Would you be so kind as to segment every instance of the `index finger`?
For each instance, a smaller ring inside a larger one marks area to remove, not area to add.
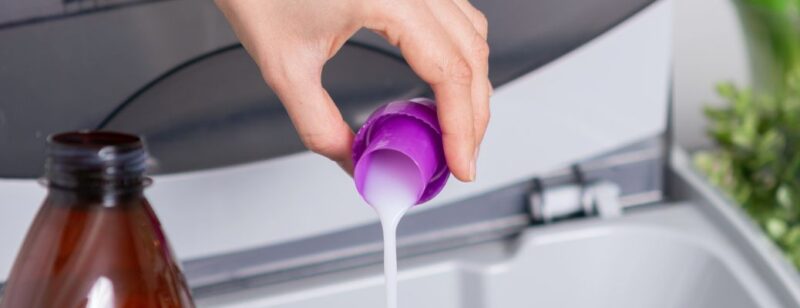
[[[472,181],[475,177],[475,159],[476,143],[471,96],[472,70],[467,59],[453,39],[448,36],[444,28],[426,8],[404,2],[392,2],[383,17],[372,25],[366,26],[387,38],[389,42],[399,47],[403,55],[413,70],[432,87],[437,101],[438,115],[443,134],[445,156],[450,170],[461,181]],[[402,16],[414,16],[406,19]]]

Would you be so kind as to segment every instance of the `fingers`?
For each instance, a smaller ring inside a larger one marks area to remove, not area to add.
[[[351,157],[351,151],[354,135],[352,131],[343,119],[340,112],[330,96],[323,87],[321,81],[322,62],[315,65],[315,61],[293,60],[286,60],[281,62],[295,64],[295,66],[266,70],[265,78],[275,91],[288,113],[304,145],[311,151],[325,156],[339,164],[343,169],[352,175],[353,168]],[[296,65],[299,63],[306,63],[307,65]]]
[[[457,70],[451,80],[431,83],[436,97],[439,121],[443,132],[443,145],[449,168],[458,179],[464,181],[473,181],[476,176],[476,165],[477,145],[475,135],[475,130],[473,110],[470,100],[471,93],[469,83],[471,76],[467,62],[455,62],[453,70]]]
[[[453,174],[463,182],[475,179],[477,149],[484,135],[489,117],[488,97],[492,91],[488,76],[487,24],[483,15],[465,0],[349,1],[297,1],[215,0],[230,21],[238,37],[259,66],[266,81],[276,92],[286,108],[305,145],[311,150],[335,160],[347,170],[352,171],[350,153],[353,135],[330,97],[321,84],[321,73],[324,62],[334,55],[343,42],[361,26],[374,30],[400,48],[410,66],[420,77],[431,85],[437,101],[446,159]]]
[[[382,35],[391,43],[399,47],[410,66],[421,78],[430,84],[434,92],[439,110],[439,119],[444,134],[443,139],[446,159],[451,170],[458,179],[464,181],[473,181],[476,173],[475,166],[479,145],[484,135],[489,119],[489,96],[491,92],[491,85],[488,79],[488,46],[485,41],[486,31],[485,18],[465,0],[428,0],[420,1],[385,2],[385,5],[364,25]]]
[[[475,74],[481,76],[486,76],[485,83],[487,84],[482,88],[483,92],[479,90],[475,95],[486,98],[483,104],[475,104],[476,110],[476,115],[478,138],[479,146],[482,141],[490,118],[489,99],[493,92],[493,87],[488,77],[488,60],[489,50],[487,45],[485,52],[485,59],[486,69],[485,75],[481,74]],[[481,35],[485,42],[488,37],[488,21],[483,13],[470,4],[468,0],[452,0],[470,21],[477,32]],[[478,79],[472,82],[480,82]]]
[[[483,37],[485,40],[488,36],[488,22],[484,14],[477,9],[467,0],[452,0],[454,4],[456,4],[462,12],[470,21],[474,27]]]
[[[335,53],[348,37],[360,27],[358,16],[364,12],[347,6],[347,1],[327,1],[323,2],[309,1],[214,0],[230,22],[237,36],[259,67],[265,80],[280,98],[305,146],[312,151],[323,155],[337,162],[343,169],[352,174],[351,148],[354,134],[343,120],[336,106],[321,84],[321,74],[324,63]]]
[[[367,21],[366,27],[372,29],[386,37],[389,42],[399,47],[406,60],[414,71],[425,81],[430,84],[436,97],[439,119],[443,132],[443,139],[445,155],[449,168],[456,178],[463,181],[472,181],[475,176],[474,160],[476,143],[471,88],[473,77],[470,62],[439,21],[421,1],[392,1],[385,4],[380,11],[375,14],[373,19]]]
[[[479,147],[484,135],[489,119],[489,98],[491,87],[488,78],[488,63],[489,49],[486,39],[486,28],[485,18],[465,0],[432,0],[428,2],[431,9],[450,36],[455,42],[468,61],[472,71],[472,80],[471,87],[473,112],[476,140],[476,146]],[[460,8],[457,2],[463,3],[462,6],[468,6],[474,14],[476,21],[471,20],[465,13],[466,8]]]

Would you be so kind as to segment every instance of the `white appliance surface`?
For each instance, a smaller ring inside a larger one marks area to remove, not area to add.
[[[488,243],[404,259],[400,261],[399,307],[439,308],[592,307],[624,308],[710,307],[742,308],[761,307],[787,307],[787,299],[778,295],[782,291],[772,289],[714,221],[701,207],[708,205],[679,203],[661,205],[630,212],[618,219],[587,219],[531,228],[515,239]],[[382,270],[379,263],[369,267],[308,278],[198,299],[198,305],[204,307],[261,307],[284,308],[341,307],[382,307],[384,299]],[[796,291],[796,283],[790,289]]]
[[[415,210],[421,210],[495,189],[665,131],[670,70],[671,1],[659,1],[600,36],[556,60],[495,90],[492,100],[492,120],[480,153],[477,183],[464,184],[452,179],[439,197]],[[156,177],[154,186],[146,191],[180,259],[190,259],[272,244],[330,232],[376,221],[376,216],[355,192],[351,179],[334,164],[314,154],[307,152],[271,160],[219,169]],[[0,247],[6,248],[0,252],[0,281],[5,279],[29,224],[45,192],[34,180],[0,180]]]

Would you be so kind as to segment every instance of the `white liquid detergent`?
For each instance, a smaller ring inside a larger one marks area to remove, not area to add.
[[[384,267],[386,282],[386,299],[388,308],[397,308],[397,276],[396,231],[399,222],[408,209],[415,204],[424,186],[418,169],[410,159],[404,155],[393,151],[376,151],[371,154],[371,161],[364,182],[364,196],[366,200],[376,211],[381,221],[384,243]]]

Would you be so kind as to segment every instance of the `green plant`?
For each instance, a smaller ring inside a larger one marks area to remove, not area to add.
[[[784,252],[787,257],[800,270],[800,0],[738,0],[736,4],[747,36],[755,90],[741,89],[729,83],[719,85],[716,90],[729,104],[718,108],[708,107],[705,112],[710,124],[709,135],[719,147],[713,150],[698,153],[694,158],[696,166],[708,175],[709,180],[726,192],[758,223],[765,232]]]
[[[754,86],[758,89],[773,92],[782,92],[787,82],[787,77],[796,74],[800,69],[800,0],[740,0],[735,2],[746,34],[750,56],[751,70],[754,76]]]
[[[711,182],[725,191],[743,207],[796,266],[800,270],[800,79],[798,75],[787,78],[785,89],[778,94],[770,95],[761,94],[745,89],[740,89],[729,83],[719,85],[716,90],[729,103],[721,108],[707,107],[705,111],[710,123],[709,134],[718,146],[715,150],[700,152],[694,158],[696,166],[708,175]]]

